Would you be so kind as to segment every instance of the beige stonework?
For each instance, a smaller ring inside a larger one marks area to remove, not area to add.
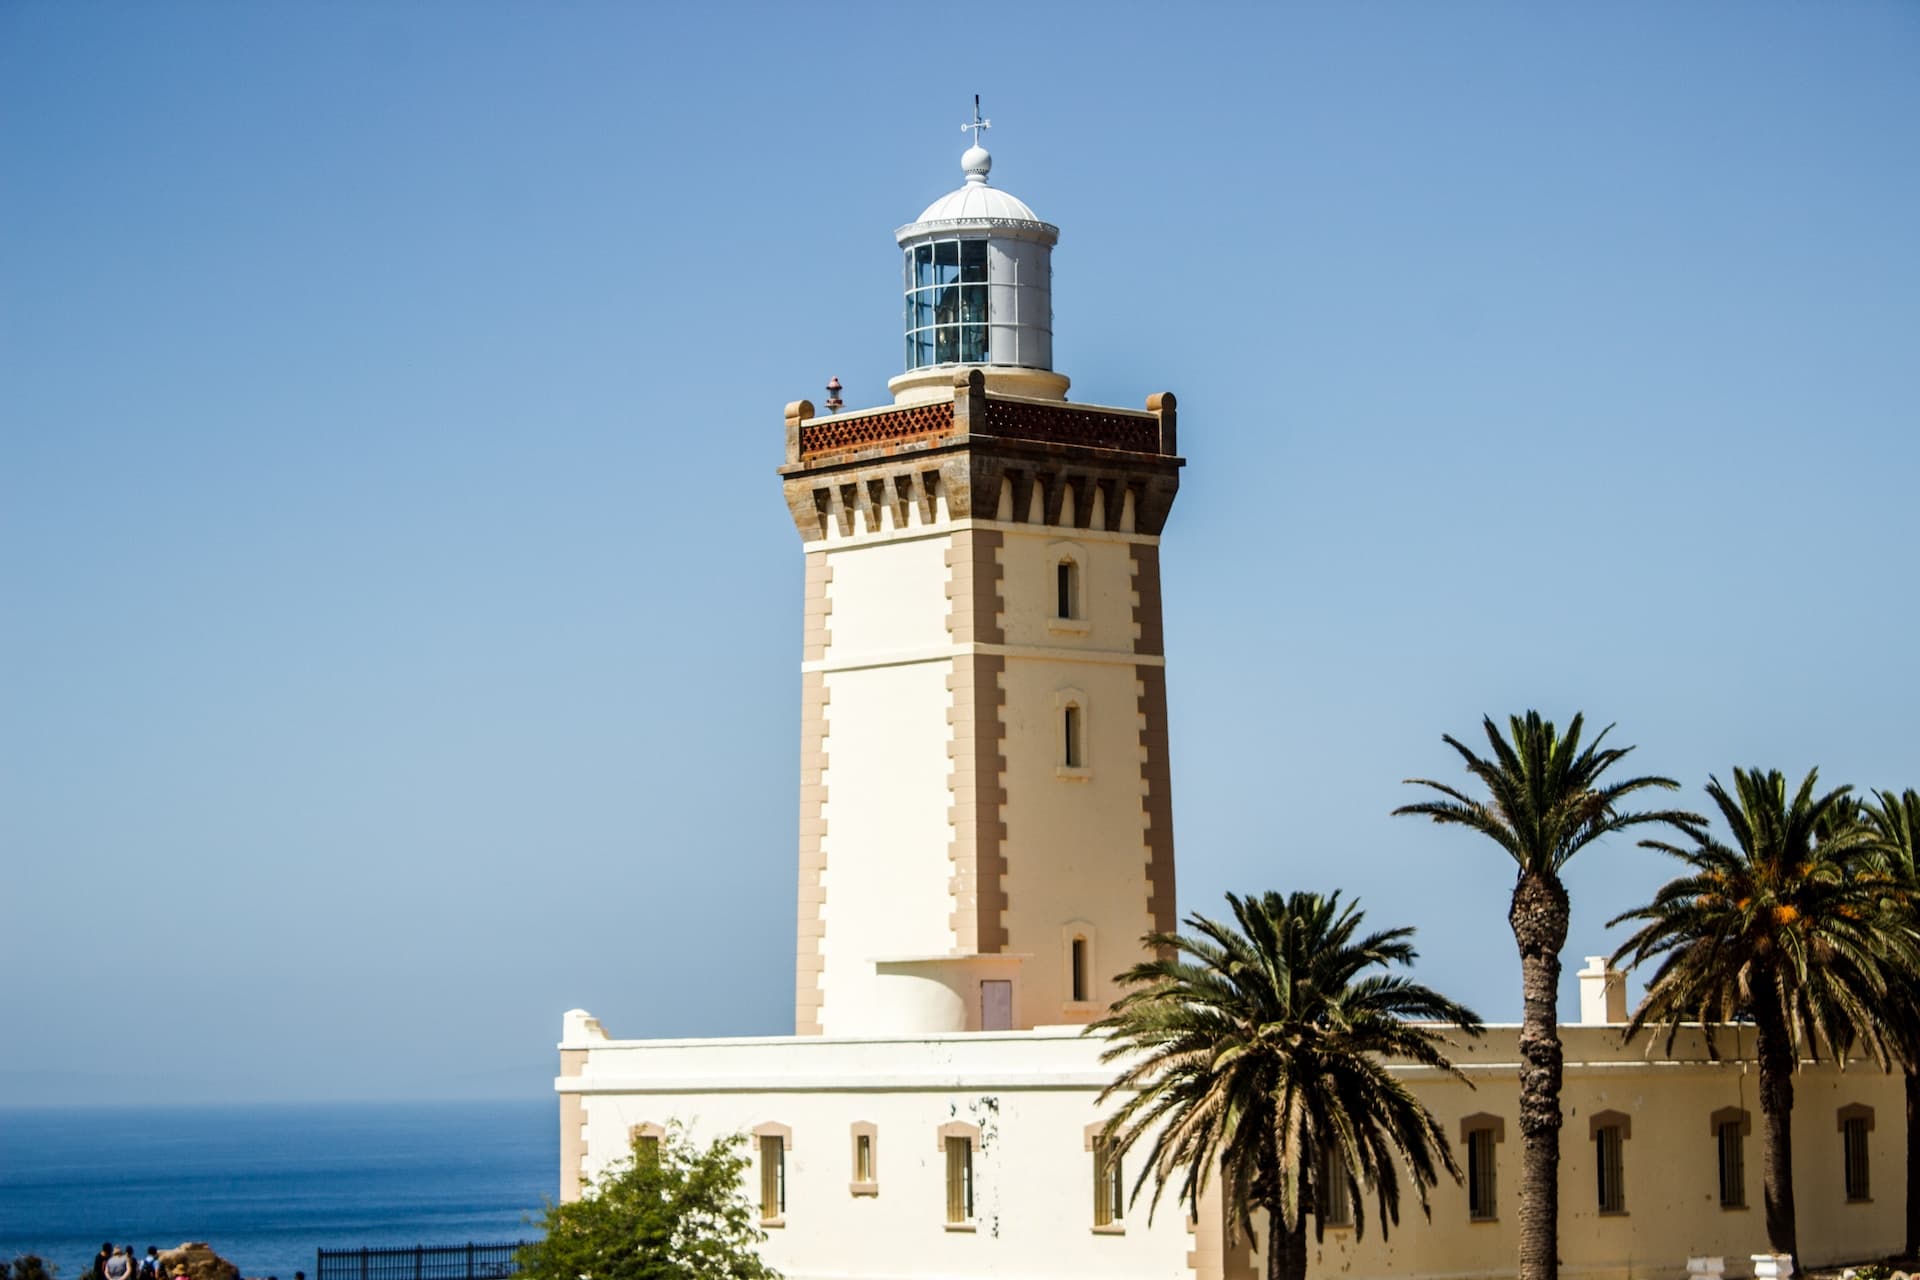
[[[562,1202],[577,1200],[581,1194],[583,1166],[587,1151],[585,1135],[585,1102],[582,1094],[562,1092],[559,1096],[560,1126],[560,1162],[559,1195]],[[562,1049],[560,1053],[560,1075],[563,1080],[580,1076],[586,1063],[587,1053],[586,1049]]]
[[[1165,676],[1164,666],[1142,664],[1135,668],[1139,733],[1141,799],[1146,855],[1145,875],[1148,898],[1148,914],[1155,932],[1171,933],[1177,928],[1176,885]]]
[[[594,1159],[587,1136],[591,1120],[586,1097],[576,1087],[589,1071],[590,1052],[593,1046],[606,1043],[607,1037],[599,1021],[583,1010],[575,1009],[564,1014],[562,1040],[560,1046],[560,1077],[556,1084],[559,1090],[560,1132],[559,1194],[563,1202],[577,1200],[583,1193],[586,1171],[590,1162],[604,1166],[604,1158]]]
[[[1187,1255],[1187,1263],[1195,1280],[1258,1280],[1260,1274],[1254,1265],[1250,1239],[1229,1223],[1217,1180],[1200,1196],[1199,1213],[1187,1223],[1193,1245]],[[1184,1206],[1178,1210],[1185,1214]]]
[[[1000,617],[1003,606],[1001,587],[1002,571],[998,555],[1005,535],[991,529],[966,529],[953,533],[947,553],[949,610],[948,629],[954,645],[979,643],[998,644],[1006,640]]]
[[[799,810],[799,865],[795,1016],[795,1034],[812,1035],[821,1033],[820,1014],[824,993],[822,988],[825,891],[823,876],[826,867],[825,842],[827,695],[824,676],[817,671],[802,671],[802,691]],[[827,646],[831,605],[828,590],[832,570],[824,555],[807,556],[802,660],[815,663],[823,657]]]
[[[1011,488],[1013,522],[1107,529],[1158,537],[1173,503],[1183,460],[1177,456],[1174,398],[1166,392],[1150,397],[1145,412],[990,393],[980,370],[955,374],[946,400],[909,406],[890,406],[816,418],[806,401],[788,407],[786,465],[780,468],[789,513],[805,545],[872,532],[889,519],[886,507],[921,508],[923,523],[995,518],[1004,485]]]
[[[952,770],[950,780],[952,930],[956,955],[995,953],[1005,949],[1004,824],[1001,813],[1005,802],[1001,709],[1005,695],[1000,678],[1006,660],[1001,657],[962,653],[955,656],[949,677]],[[954,646],[1003,642],[1000,551],[1004,536],[992,530],[956,531],[947,550],[949,608],[948,629]]]
[[[1164,656],[1164,641],[1159,549],[1158,544],[1137,542],[1130,546],[1134,602],[1133,615],[1135,629],[1134,652],[1144,655]]]
[[[1005,949],[1004,824],[1001,817],[1004,795],[1000,708],[1004,695],[1000,682],[1004,658],[976,657],[957,662],[948,680],[953,695],[950,792],[952,925],[956,955],[996,953]]]

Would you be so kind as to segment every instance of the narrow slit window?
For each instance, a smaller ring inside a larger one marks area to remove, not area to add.
[[[972,1221],[974,1201],[972,1157],[972,1144],[965,1136],[950,1136],[945,1139],[947,1204],[947,1222],[955,1225]]]
[[[1064,708],[1063,719],[1064,757],[1065,765],[1070,768],[1078,768],[1083,766],[1083,757],[1081,739],[1081,709],[1076,705],[1070,705]]]
[[[1608,1214],[1625,1213],[1623,1166],[1623,1135],[1619,1125],[1603,1125],[1594,1130],[1597,1173],[1597,1204],[1599,1212]]]
[[[1846,1199],[1850,1202],[1863,1202],[1870,1199],[1870,1170],[1868,1152],[1869,1121],[1865,1116],[1847,1116],[1842,1125],[1845,1186]]]
[[[1121,1158],[1109,1139],[1095,1139],[1093,1149],[1094,1195],[1094,1225],[1098,1227],[1111,1226],[1122,1221],[1124,1209],[1124,1183]]]
[[[873,1170],[873,1142],[872,1135],[862,1133],[855,1136],[854,1166],[854,1181],[862,1183],[870,1183],[874,1181]]]
[[[1717,1128],[1718,1154],[1719,1202],[1722,1208],[1734,1209],[1746,1207],[1744,1188],[1744,1160],[1742,1126],[1738,1120],[1722,1122]]]
[[[1084,1003],[1088,1000],[1087,967],[1087,943],[1085,938],[1075,937],[1071,943],[1071,1000],[1076,1003]]]
[[[1495,1153],[1495,1131],[1489,1127],[1471,1131],[1467,1142],[1469,1215],[1472,1221],[1493,1221],[1496,1217],[1497,1191]]]
[[[644,1165],[658,1165],[660,1157],[660,1139],[657,1135],[643,1134],[635,1138],[635,1153],[637,1162]]]
[[[1352,1225],[1352,1207],[1344,1162],[1336,1152],[1326,1152],[1321,1160],[1319,1205],[1321,1227],[1348,1227]]]
[[[1072,560],[1063,560],[1058,563],[1056,572],[1057,618],[1070,619],[1076,617],[1078,578],[1077,567]]]
[[[781,1136],[763,1135],[759,1141],[761,1170],[761,1216],[763,1220],[779,1219],[785,1212],[785,1197],[784,1140]]]

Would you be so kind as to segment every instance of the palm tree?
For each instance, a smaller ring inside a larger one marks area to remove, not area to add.
[[[1523,1141],[1521,1186],[1519,1280],[1552,1280],[1557,1274],[1557,1211],[1562,1058],[1557,1015],[1562,952],[1568,931],[1569,897],[1559,875],[1571,857],[1601,837],[1645,823],[1680,825],[1701,821],[1695,814],[1673,811],[1632,812],[1621,806],[1631,795],[1649,789],[1678,790],[1675,780],[1650,776],[1603,784],[1602,776],[1634,748],[1602,748],[1611,724],[1582,749],[1583,716],[1576,713],[1563,736],[1535,711],[1509,718],[1510,737],[1503,737],[1491,717],[1482,718],[1491,757],[1481,757],[1450,735],[1443,737],[1488,792],[1481,800],[1434,780],[1407,779],[1446,798],[1396,808],[1395,815],[1420,815],[1479,832],[1503,849],[1518,866],[1508,917],[1521,959],[1523,1015],[1518,1047],[1522,1063],[1519,1126]]]
[[[1119,977],[1126,994],[1087,1032],[1111,1036],[1101,1061],[1125,1063],[1098,1101],[1126,1096],[1104,1130],[1117,1155],[1144,1141],[1150,1156],[1132,1186],[1135,1201],[1151,1174],[1154,1206],[1169,1183],[1194,1214],[1216,1168],[1235,1229],[1253,1234],[1252,1209],[1264,1209],[1268,1223],[1267,1273],[1270,1280],[1301,1280],[1306,1267],[1305,1214],[1334,1197],[1351,1205],[1356,1231],[1364,1229],[1363,1189],[1374,1190],[1385,1233],[1399,1216],[1401,1163],[1427,1213],[1427,1192],[1443,1170],[1457,1181],[1460,1173],[1440,1123],[1387,1068],[1385,1058],[1397,1058],[1460,1075],[1442,1051],[1447,1042],[1438,1030],[1409,1020],[1446,1024],[1477,1036],[1482,1026],[1473,1011],[1403,976],[1370,971],[1412,963],[1411,928],[1361,934],[1362,910],[1334,895],[1268,893],[1258,897],[1228,895],[1232,924],[1189,915],[1191,935],[1155,933],[1144,940],[1157,954]]]
[[[1920,1254],[1920,1134],[1915,1131],[1920,1125],[1920,975],[1908,970],[1894,979],[1892,1007],[1883,1022],[1900,1036],[1899,1050],[1904,1076],[1907,1125],[1907,1185],[1905,1205],[1905,1256]],[[1916,834],[1920,834],[1920,793],[1908,788],[1904,793],[1881,791],[1861,809],[1862,819],[1879,839],[1876,861],[1898,891],[1893,897],[1892,909],[1903,914],[1910,929],[1920,927],[1920,866],[1915,857]]]
[[[1741,1018],[1756,1026],[1760,1103],[1764,1119],[1763,1171],[1766,1229],[1773,1251],[1798,1255],[1792,1176],[1791,1119],[1794,1071],[1802,1056],[1843,1055],[1859,1044],[1886,1064],[1890,1047],[1875,1014],[1887,995],[1887,961],[1911,963],[1914,951],[1905,930],[1885,930],[1885,884],[1877,877],[1860,874],[1878,839],[1864,826],[1831,818],[1852,804],[1845,787],[1816,796],[1817,771],[1810,771],[1791,798],[1781,772],[1734,769],[1731,793],[1715,778],[1705,787],[1732,836],[1729,844],[1712,837],[1703,823],[1689,830],[1690,846],[1641,842],[1685,862],[1688,871],[1661,888],[1652,902],[1609,923],[1640,922],[1614,958],[1630,957],[1630,968],[1656,958],[1660,963],[1628,1028],[1629,1037],[1650,1023],[1667,1025],[1669,1049],[1682,1022],[1701,1022],[1711,1051],[1715,1025]]]

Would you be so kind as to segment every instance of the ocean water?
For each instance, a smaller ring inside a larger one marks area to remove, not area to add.
[[[539,1212],[557,1190],[558,1128],[555,1104],[543,1098],[509,1102],[271,1105],[219,1107],[0,1109],[0,1258],[35,1252],[57,1267],[59,1280],[80,1280],[102,1241],[165,1249],[190,1240],[205,1241],[249,1276],[314,1275],[316,1249],[537,1239]]]

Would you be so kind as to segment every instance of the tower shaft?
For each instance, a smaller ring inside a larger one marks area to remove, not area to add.
[[[1110,977],[1138,959],[1142,934],[1174,927],[1174,876],[1157,540],[1179,485],[1174,397],[1154,396],[1144,412],[990,395],[980,369],[955,368],[947,398],[816,419],[806,401],[789,406],[784,491],[807,555],[796,1028],[800,1033],[859,1034],[1027,1027],[1092,1019],[1117,995]]]

